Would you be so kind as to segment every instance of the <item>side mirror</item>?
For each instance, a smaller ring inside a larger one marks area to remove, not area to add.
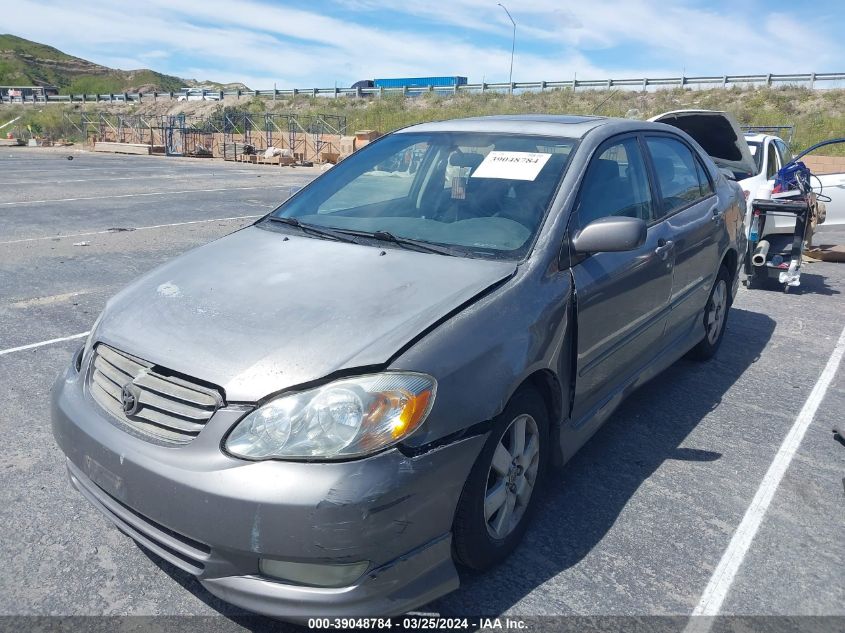
[[[617,252],[634,250],[640,247],[645,243],[647,234],[647,224],[641,219],[622,216],[608,216],[593,221],[575,235],[571,243],[576,253],[584,254],[602,252]]]

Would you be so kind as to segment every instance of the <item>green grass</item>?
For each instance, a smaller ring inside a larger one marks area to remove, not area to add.
[[[179,91],[183,86],[183,81],[178,78],[160,74],[153,71],[145,70],[131,73],[131,79],[127,78],[128,73],[122,71],[101,75],[83,75],[76,77],[68,84],[62,87],[60,94],[118,94],[128,90],[132,87],[147,85],[155,85],[160,92]]]
[[[53,47],[42,44],[9,34],[0,34],[0,51],[11,50],[43,59],[68,60],[74,59],[73,57]]]
[[[792,148],[797,152],[821,140],[845,136],[845,90],[812,90],[794,87],[774,88],[732,88],[728,89],[666,89],[646,93],[638,92],[598,90],[559,90],[511,95],[501,93],[442,95],[429,94],[414,98],[392,96],[381,99],[327,98],[300,97],[293,99],[272,101],[258,98],[242,101],[233,107],[259,114],[266,111],[311,114],[321,113],[347,116],[349,134],[366,128],[385,132],[420,122],[462,117],[512,113],[546,113],[595,114],[643,119],[671,110],[697,108],[729,111],[743,125],[791,125],[795,127]],[[46,134],[68,137],[73,132],[62,127],[60,113],[68,106],[50,105],[40,112],[28,110],[28,122],[39,124]],[[845,156],[845,144],[826,148],[819,153]],[[4,115],[12,110],[7,106],[0,108],[0,124],[11,118]],[[109,106],[90,104],[86,108],[107,110]],[[148,106],[142,104],[131,108],[140,113]]]
[[[821,140],[845,136],[845,90],[813,90],[796,87],[770,88],[733,88],[727,89],[665,89],[646,93],[630,91],[586,90],[572,91],[568,89],[510,95],[500,93],[444,95],[428,94],[415,98],[387,97],[383,99],[316,99],[301,97],[295,101],[276,101],[276,111],[321,112],[347,116],[349,131],[364,129],[388,131],[420,122],[470,116],[527,113],[582,114],[646,119],[666,111],[682,109],[708,109],[729,111],[742,125],[794,125],[793,148],[799,151]],[[273,108],[272,101],[252,100],[249,105],[250,110]],[[845,145],[838,145],[824,151],[845,155]]]

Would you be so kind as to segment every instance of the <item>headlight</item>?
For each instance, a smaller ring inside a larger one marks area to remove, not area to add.
[[[310,458],[337,459],[367,455],[398,442],[419,427],[430,411],[436,393],[436,380],[428,375],[416,373],[390,372],[335,381],[324,386],[275,399],[251,413],[235,426],[225,442],[226,449],[233,455],[250,459],[289,458]]]

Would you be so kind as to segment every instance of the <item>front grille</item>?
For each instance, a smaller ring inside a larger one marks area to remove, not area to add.
[[[91,394],[98,404],[120,421],[143,433],[170,443],[184,444],[196,437],[214,413],[223,403],[220,393],[216,390],[179,377],[168,375],[156,370],[154,365],[101,343],[95,349],[89,383]],[[132,394],[130,401],[136,401],[135,406],[129,408],[129,414],[124,408],[124,387]]]

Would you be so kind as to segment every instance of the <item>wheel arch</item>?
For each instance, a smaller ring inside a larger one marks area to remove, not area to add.
[[[738,254],[735,248],[729,247],[723,256],[719,266],[725,266],[730,277],[729,294],[731,302],[732,303],[734,294],[734,290],[736,286],[735,282],[739,274],[738,265]]]
[[[552,370],[546,368],[535,371],[526,377],[514,391],[513,395],[527,388],[532,388],[538,392],[545,404],[548,414],[549,426],[550,455],[554,466],[562,465],[563,456],[560,450],[560,430],[564,413],[563,392],[560,380]]]

